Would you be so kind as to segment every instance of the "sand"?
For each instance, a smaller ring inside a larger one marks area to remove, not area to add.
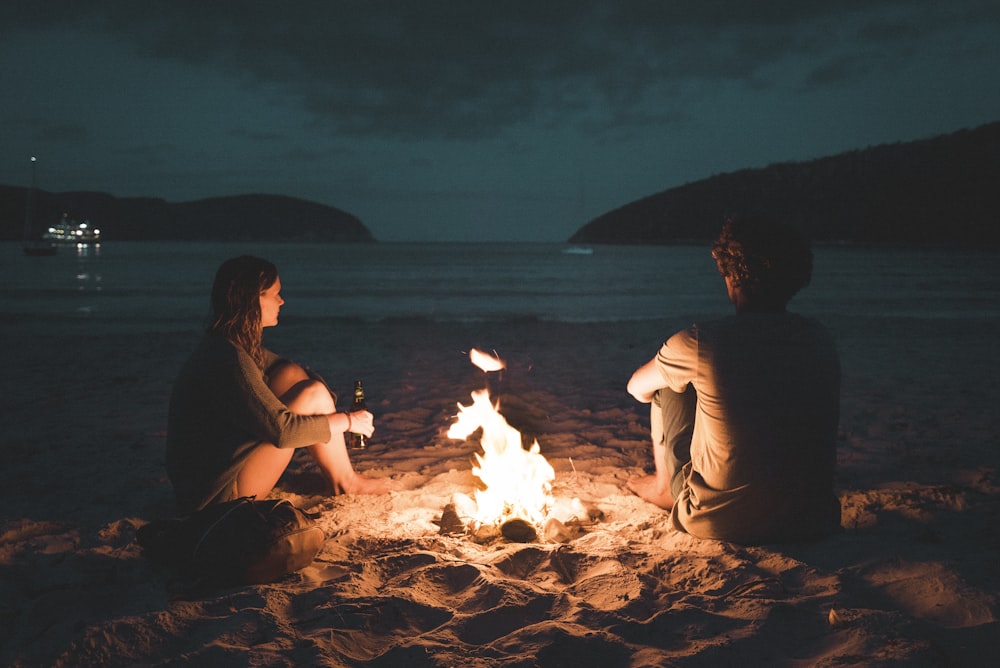
[[[199,599],[177,595],[169,573],[148,562],[134,541],[137,526],[173,513],[172,493],[164,469],[165,411],[173,376],[199,336],[187,326],[168,333],[87,322],[4,322],[0,555],[0,665],[447,666],[994,665],[999,639],[1000,543],[997,352],[1000,324],[994,320],[869,319],[840,316],[827,321],[841,348],[844,376],[837,490],[843,506],[843,533],[813,544],[748,547],[697,539],[668,529],[667,514],[628,493],[628,478],[650,469],[647,411],[623,391],[627,378],[685,318],[626,324],[485,323],[464,325],[402,320],[375,324],[290,321],[267,333],[268,346],[312,365],[346,396],[356,375],[364,379],[378,428],[370,449],[352,454],[357,470],[392,479],[396,490],[383,497],[326,497],[307,455],[298,454],[274,494],[320,514],[327,544],[312,565],[273,584],[226,588]],[[445,436],[454,415],[487,380],[467,359],[471,347],[497,351],[510,364],[491,388],[510,424],[535,439],[556,472],[554,494],[596,511],[562,542],[479,541],[438,532],[442,511],[456,493],[472,494],[471,458],[477,443]]]

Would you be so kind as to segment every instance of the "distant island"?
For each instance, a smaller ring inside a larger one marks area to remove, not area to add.
[[[576,244],[660,244],[705,243],[714,237],[727,213],[751,212],[787,221],[800,227],[816,242],[905,247],[926,247],[1000,250],[1000,121],[977,128],[919,141],[882,145],[806,162],[776,164],[760,169],[750,169],[716,176],[657,193],[608,212],[586,224],[568,240]]]
[[[256,194],[211,198],[188,202],[172,203],[156,198],[118,198],[106,193],[90,192],[53,193],[35,190],[35,218],[37,227],[56,223],[64,213],[77,220],[88,220],[101,229],[103,240],[260,241],[354,242],[375,242],[374,237],[358,218],[338,209],[313,202],[280,195]],[[21,240],[24,236],[27,187],[0,186],[0,240]]]
[[[791,222],[805,231],[817,243],[1000,250],[1000,121],[976,128],[919,141],[881,145],[805,162],[783,163],[718,175],[653,194],[602,215],[586,224],[567,240],[574,244],[666,244],[705,243],[714,237],[727,213],[752,212]],[[281,195],[250,194],[172,203],[156,198],[121,198],[98,192],[52,193],[36,190],[35,225],[54,224],[65,213],[77,220],[89,220],[102,230],[104,240],[375,242],[375,238],[357,217],[333,207]],[[0,240],[23,240],[27,188],[0,185]]]

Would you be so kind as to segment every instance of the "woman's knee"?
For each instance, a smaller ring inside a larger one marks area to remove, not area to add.
[[[308,374],[302,366],[296,363],[288,361],[283,361],[276,364],[267,371],[267,383],[276,396],[280,398],[287,394],[296,386],[306,380],[310,380]]]
[[[335,412],[335,404],[329,389],[320,381],[311,379],[301,381],[292,387],[282,399],[288,408],[294,412],[307,415],[324,414]]]

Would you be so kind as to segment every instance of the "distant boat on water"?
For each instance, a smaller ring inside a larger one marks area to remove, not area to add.
[[[579,246],[569,246],[561,250],[562,254],[579,255],[593,255],[593,248],[589,247]]]
[[[49,228],[42,236],[43,240],[59,244],[98,244],[102,235],[100,229],[92,226],[89,221],[78,222],[69,218],[68,214],[64,213],[61,220]]]

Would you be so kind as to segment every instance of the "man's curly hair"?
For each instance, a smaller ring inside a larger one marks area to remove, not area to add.
[[[738,288],[754,303],[784,305],[800,290],[810,282],[813,264],[813,256],[808,242],[798,230],[790,226],[755,217],[728,217],[719,236],[712,246],[712,254],[722,275],[731,279],[734,286]]]

